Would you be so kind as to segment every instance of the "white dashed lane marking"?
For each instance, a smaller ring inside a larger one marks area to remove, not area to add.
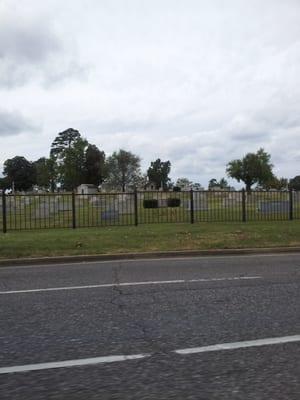
[[[71,360],[43,363],[22,365],[5,367],[0,368],[0,374],[6,374],[42,370],[90,365],[103,364],[109,363],[142,359],[150,356],[153,354],[137,354],[133,355],[117,355]],[[233,350],[244,348],[249,348],[259,346],[264,346],[296,342],[300,342],[300,335],[296,335],[292,336],[287,336],[283,337],[269,338],[247,341],[240,342],[226,343],[200,347],[176,350],[170,353],[175,353],[179,355],[184,355],[216,351]]]
[[[116,287],[142,286],[145,285],[161,285],[187,283],[215,282],[216,281],[229,281],[248,280],[261,279],[261,276],[245,276],[243,277],[229,277],[227,278],[223,277],[219,278],[199,279],[193,279],[185,280],[181,279],[177,280],[153,281],[131,282],[117,283],[119,284],[113,283],[102,284],[77,286],[57,287],[44,288],[30,289],[16,290],[4,291],[0,291],[0,295],[18,294],[25,293],[33,293],[53,291],[79,290],[90,289]]]

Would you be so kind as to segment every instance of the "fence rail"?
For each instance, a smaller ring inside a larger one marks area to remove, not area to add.
[[[252,192],[248,194],[244,191],[196,191],[169,192],[154,191],[148,192],[108,193],[86,194],[65,193],[47,194],[15,194],[7,195],[3,193],[0,199],[0,228],[3,233],[9,230],[64,228],[73,228],[85,227],[135,225],[141,224],[181,222],[190,223],[208,222],[273,221],[300,219],[300,192],[289,191]]]

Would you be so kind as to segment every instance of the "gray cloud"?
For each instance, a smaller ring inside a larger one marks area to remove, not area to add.
[[[56,55],[62,50],[60,41],[48,27],[40,22],[35,22],[32,24],[26,24],[26,21],[18,20],[14,20],[9,18],[6,22],[0,19],[0,74],[1,72],[0,85],[3,87],[12,87],[24,84],[28,80],[33,79],[34,75],[38,76],[51,56]]]
[[[37,126],[18,112],[11,112],[0,110],[0,137],[9,136],[14,136],[24,132],[34,132],[37,130]]]
[[[18,24],[9,21],[5,24],[2,22],[0,29],[0,59],[7,59],[17,61],[21,63],[38,64],[46,60],[49,55],[61,50],[60,41],[50,29],[49,27],[41,22],[36,22],[29,26],[22,21],[18,21]]]
[[[56,29],[53,16],[49,15],[37,7],[36,12],[27,13],[26,5],[18,2],[17,6],[14,7],[4,6],[10,2],[4,1],[3,9],[0,8],[0,87],[5,88],[12,88],[24,85],[29,82],[40,82],[47,86],[75,77],[87,77],[87,68],[82,66],[76,58],[76,54],[70,48],[70,42],[67,42]],[[30,10],[30,1],[27,6]],[[36,6],[33,1],[32,6]]]

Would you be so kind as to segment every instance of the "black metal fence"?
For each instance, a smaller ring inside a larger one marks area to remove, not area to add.
[[[244,191],[196,191],[164,192],[158,191],[144,192],[116,193],[79,194],[71,193],[43,194],[15,194],[7,195],[3,194],[0,198],[0,228],[4,233],[8,230],[63,228],[133,225],[153,223],[160,223],[183,222],[188,223],[207,222],[272,221],[300,219],[300,192],[290,191],[259,191],[254,191],[248,194]]]

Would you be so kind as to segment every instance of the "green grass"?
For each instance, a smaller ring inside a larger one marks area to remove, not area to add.
[[[158,251],[187,250],[242,248],[286,246],[300,246],[300,221],[262,222],[234,223],[216,223],[180,224],[154,224],[125,227],[104,227],[98,228],[37,230],[33,231],[10,231],[5,234],[0,233],[0,258],[11,258],[68,255],[99,254]]]

